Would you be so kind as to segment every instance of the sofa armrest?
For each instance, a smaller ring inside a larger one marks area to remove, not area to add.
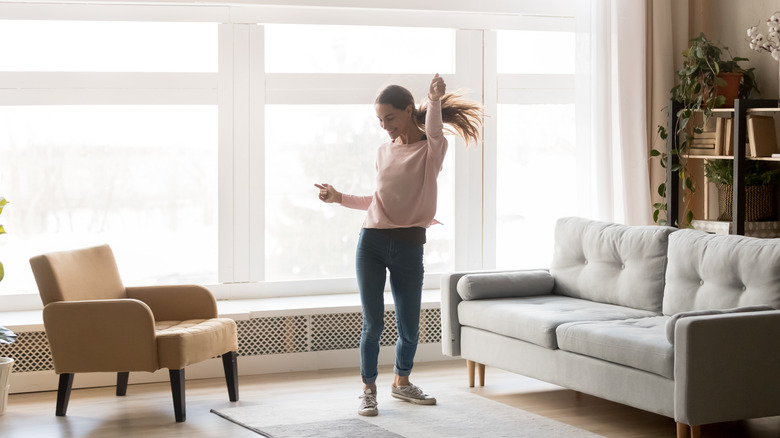
[[[167,286],[126,287],[127,298],[140,300],[150,307],[156,321],[182,321],[192,319],[209,319],[218,317],[216,301],[212,293],[203,286],[193,285],[171,285]]]
[[[675,356],[674,374],[675,382],[675,420],[685,424],[694,425],[778,415],[780,410],[780,339],[776,336],[780,331],[780,310],[689,317],[681,319],[676,323],[674,352]]]
[[[460,325],[457,312],[457,308],[462,299],[457,292],[457,283],[461,277],[465,276],[467,272],[461,273],[452,273],[442,274],[440,278],[441,304],[442,349],[442,353],[448,356],[455,357],[460,356]]]
[[[149,307],[140,301],[129,299],[114,299],[110,300],[68,301],[51,302],[43,308],[43,320],[57,373],[140,371],[152,372],[158,369],[157,346],[153,316]]]
[[[458,316],[458,306],[463,299],[458,292],[458,283],[462,277],[472,274],[502,274],[529,271],[541,271],[539,270],[525,270],[521,271],[515,270],[502,270],[500,271],[467,271],[442,274],[440,287],[441,293],[441,313],[442,335],[442,353],[448,356],[455,357],[460,356],[460,332],[461,327]]]

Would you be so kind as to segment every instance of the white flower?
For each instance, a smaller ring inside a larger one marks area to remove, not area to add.
[[[780,12],[775,12],[766,22],[768,32],[767,36],[759,32],[757,26],[753,26],[747,29],[748,40],[750,49],[758,52],[765,51],[769,52],[775,60],[780,61]]]

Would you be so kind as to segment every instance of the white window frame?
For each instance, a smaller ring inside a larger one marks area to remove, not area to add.
[[[547,91],[563,88],[552,78],[497,74],[495,29],[540,30],[573,26],[573,17],[555,17],[574,13],[575,1],[486,0],[476,3],[469,0],[383,0],[368,2],[353,0],[330,0],[325,7],[319,0],[237,1],[211,1],[210,5],[196,4],[155,5],[107,0],[78,3],[24,2],[0,3],[0,16],[9,20],[84,20],[111,21],[210,22],[219,23],[219,71],[215,73],[114,73],[0,72],[0,101],[5,105],[116,104],[216,104],[219,109],[219,285],[209,286],[219,298],[256,298],[271,296],[356,292],[355,278],[264,283],[263,263],[253,262],[264,258],[264,104],[269,103],[369,103],[387,76],[379,74],[265,74],[262,53],[264,23],[441,27],[456,29],[456,73],[444,76],[452,89],[463,87],[475,91],[471,98],[483,100],[488,115],[495,114],[498,102],[522,102],[534,93],[530,90],[520,91],[531,81]],[[450,150],[453,155],[455,182],[454,270],[494,268],[495,262],[496,120],[486,118],[481,146],[467,149],[459,140]],[[0,297],[0,305],[8,311],[41,307],[36,293]],[[427,89],[429,75],[403,75],[420,89]],[[438,275],[428,275],[425,287],[438,288]],[[540,97],[549,102],[549,93]]]

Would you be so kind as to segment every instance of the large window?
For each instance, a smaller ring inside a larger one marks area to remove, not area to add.
[[[496,198],[495,247],[495,264],[498,269],[540,268],[549,266],[552,257],[554,224],[558,218],[577,214],[578,167],[575,159],[578,155],[575,127],[574,82],[575,48],[573,28],[553,31],[524,31],[506,30],[497,32],[497,67],[499,88],[496,123],[497,133],[495,194]]]
[[[0,143],[0,172],[4,196],[9,199],[6,218],[7,235],[3,236],[6,273],[3,288],[25,290],[33,284],[28,258],[42,252],[108,243],[113,247],[126,284],[151,284],[188,282],[209,283],[216,281],[216,116],[214,107],[146,106],[27,106],[23,107],[0,107],[0,137],[7,140]]]
[[[330,84],[330,93],[307,96],[291,94],[290,101],[306,100],[306,104],[271,104],[265,106],[265,200],[265,280],[272,281],[348,277],[354,277],[354,253],[365,212],[323,204],[317,198],[312,183],[330,183],[342,192],[357,195],[372,195],[375,189],[377,147],[389,139],[376,120],[372,94],[391,82],[404,84],[410,75],[424,73],[427,82],[434,72],[449,73],[454,69],[454,30],[444,29],[349,26],[269,25],[265,27],[266,69],[283,82],[286,74],[304,73],[315,76],[314,82]],[[426,273],[439,273],[452,268],[452,238],[452,154],[448,154],[439,182],[439,200],[437,218],[446,225],[437,225],[429,229],[425,260]],[[371,94],[366,94],[362,104],[343,103],[355,100],[354,83],[373,73],[382,73]],[[404,63],[390,53],[400,47],[415,45],[419,41],[427,41],[439,48],[434,51],[412,51],[404,53]],[[427,83],[423,81],[423,87],[407,85],[420,103],[427,92]]]
[[[19,91],[0,103],[0,195],[10,200],[1,219],[8,233],[0,238],[0,256],[5,268],[5,278],[0,284],[0,294],[37,292],[28,261],[32,255],[109,243],[115,253],[125,284],[132,285],[187,283],[214,284],[217,280],[218,196],[217,151],[217,103],[201,104],[203,90],[185,88],[204,81],[176,75],[217,71],[217,24],[204,23],[5,21],[0,26],[0,40],[14,43],[0,44],[0,74]]]
[[[574,131],[574,105],[499,105],[498,118],[515,122],[498,124],[498,138],[497,213],[496,234],[501,237],[496,242],[497,252],[496,262],[499,269],[542,268],[547,267],[552,258],[554,225],[557,218],[576,215],[577,198],[575,189],[577,170],[575,160],[576,153]]]
[[[505,6],[523,20],[508,20],[505,13],[445,10],[450,6],[415,6],[414,10],[396,9],[391,5],[356,8],[250,5],[58,5],[48,8],[13,6],[15,17],[0,22],[0,86],[0,194],[10,201],[0,220],[8,233],[0,237],[0,256],[7,277],[0,284],[0,295],[37,292],[27,259],[35,254],[107,243],[113,247],[127,285],[185,283],[224,284],[214,289],[221,298],[355,291],[354,253],[365,212],[319,202],[313,183],[328,182],[344,193],[370,196],[375,189],[377,148],[388,139],[377,120],[372,102],[378,90],[391,83],[407,86],[421,103],[434,72],[445,76],[450,92],[460,88],[486,105],[484,145],[470,149],[453,136],[439,181],[437,224],[428,230],[425,252],[426,288],[439,287],[438,274],[453,270],[538,267],[548,262],[552,248],[552,225],[558,217],[577,213],[572,186],[577,184],[574,90],[574,18],[559,16],[574,2],[563,1],[536,8],[534,15],[526,15],[523,4]]]

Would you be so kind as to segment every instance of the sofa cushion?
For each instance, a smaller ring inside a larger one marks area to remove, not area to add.
[[[670,315],[690,311],[716,309],[726,309],[758,305],[767,305],[780,309],[780,239],[765,239],[733,235],[715,235],[695,230],[680,230],[670,236],[669,251],[669,262],[666,275],[666,284],[663,302],[663,314]]]
[[[628,366],[663,376],[672,379],[674,378],[674,346],[668,342],[665,332],[668,316],[651,317],[618,321],[586,321],[563,324],[556,329],[557,340],[560,349]]]
[[[458,317],[461,325],[474,327],[539,345],[551,349],[558,348],[555,330],[561,324],[577,321],[602,321],[638,318],[658,315],[652,312],[556,295],[530,297],[487,299],[482,300],[462,301],[458,306]]]
[[[708,315],[735,313],[775,310],[770,306],[766,305],[759,305],[757,306],[750,306],[731,309],[707,310],[683,312],[671,316],[667,322],[666,327],[666,335],[669,342],[673,344],[674,343],[675,329],[677,323],[679,319],[688,317]]]
[[[531,271],[522,271],[468,274],[460,278],[456,288],[459,295],[464,300],[542,295],[551,294],[554,284],[554,279],[547,270],[533,270]]]
[[[555,280],[554,294],[631,307],[660,313],[663,299],[668,236],[678,229],[670,227],[652,226],[630,226],[571,217],[560,219],[556,224],[554,254],[550,270]]]

